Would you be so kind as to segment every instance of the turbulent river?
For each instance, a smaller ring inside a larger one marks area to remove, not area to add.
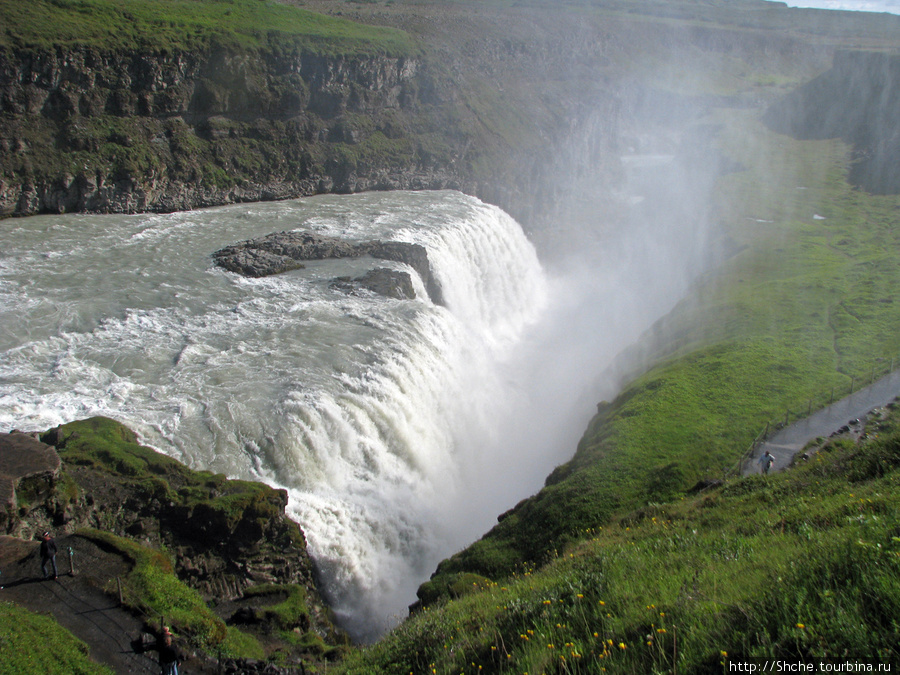
[[[303,525],[328,598],[345,626],[359,640],[373,639],[400,619],[437,562],[488,530],[497,515],[537,489],[551,469],[570,455],[596,400],[583,395],[603,363],[672,303],[635,299],[660,279],[647,270],[669,268],[644,251],[641,266],[630,265],[610,247],[614,262],[584,270],[569,264],[559,276],[546,272],[520,226],[502,210],[456,192],[401,192],[312,198],[163,215],[38,217],[0,222],[0,429],[42,430],[97,414],[126,422],[146,443],[190,465],[245,479],[260,479],[290,491],[289,512]],[[316,261],[304,269],[262,279],[245,279],[213,266],[211,253],[228,244],[277,231],[304,229],[354,240],[396,240],[425,245],[446,306],[433,305],[419,280],[415,300],[396,300],[369,294],[350,295],[332,286],[332,279],[398,263],[369,259]],[[578,296],[595,295],[602,311],[586,310]],[[686,284],[664,279],[667,289]]]

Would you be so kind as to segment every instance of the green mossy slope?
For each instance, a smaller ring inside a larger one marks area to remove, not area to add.
[[[60,626],[49,616],[34,613],[6,602],[0,602],[0,675],[105,675],[113,673],[109,669],[90,660],[88,656],[88,647]]]

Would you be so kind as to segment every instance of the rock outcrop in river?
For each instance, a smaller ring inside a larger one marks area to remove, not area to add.
[[[306,231],[275,233],[231,245],[213,253],[213,259],[217,265],[229,271],[253,278],[269,276],[304,267],[302,261],[343,258],[356,258],[365,256],[407,264],[418,274],[426,288],[430,299],[436,304],[443,304],[442,290],[430,267],[426,249],[418,244],[402,242],[383,242],[379,241],[351,242]],[[370,274],[358,280],[361,285],[377,292],[395,297],[409,297],[408,291],[402,290],[403,284],[385,283],[384,274],[374,276]]]

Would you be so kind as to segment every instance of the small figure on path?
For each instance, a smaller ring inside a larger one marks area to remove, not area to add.
[[[58,576],[58,571],[56,562],[57,546],[49,531],[45,531],[42,536],[42,540],[40,546],[41,570],[44,581],[50,578],[47,569],[47,562],[51,563],[53,572],[52,579],[56,580]]]
[[[182,657],[178,649],[173,643],[173,637],[168,627],[164,627],[162,633],[157,642],[157,648],[159,652],[159,663],[161,670],[161,675],[178,675],[178,665],[181,661]]]
[[[774,456],[767,450],[764,454],[760,457],[759,462],[762,468],[762,473],[767,475],[775,460]]]

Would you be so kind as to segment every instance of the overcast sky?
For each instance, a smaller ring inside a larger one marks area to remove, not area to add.
[[[848,10],[880,12],[887,12],[896,14],[900,14],[900,0],[780,0],[792,7],[799,7]]]

